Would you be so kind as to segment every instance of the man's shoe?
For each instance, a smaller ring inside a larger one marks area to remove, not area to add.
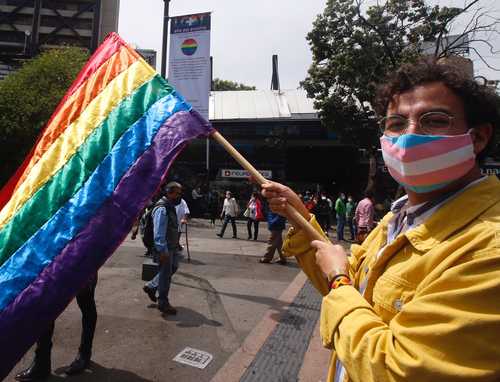
[[[271,262],[271,260],[266,258],[260,258],[259,260],[259,264],[260,263],[270,264]]]
[[[50,360],[47,362],[38,362],[35,359],[29,368],[17,374],[14,378],[18,381],[24,382],[39,381],[44,380],[50,376],[51,374]]]
[[[221,238],[223,237],[222,234],[218,233],[215,235]]]
[[[148,296],[152,302],[156,302],[157,300],[156,296],[156,292],[155,290],[151,288],[146,285],[143,288],[143,290]]]
[[[71,364],[65,371],[66,375],[74,375],[82,373],[82,372],[89,367],[90,363],[90,357],[85,357],[80,354],[79,353],[77,357],[76,358]]]
[[[281,265],[285,265],[287,264],[287,260],[283,259],[281,259],[276,262]]]
[[[159,304],[158,308],[161,312],[167,315],[175,315],[177,314],[177,310],[172,306],[168,303],[160,305]]]

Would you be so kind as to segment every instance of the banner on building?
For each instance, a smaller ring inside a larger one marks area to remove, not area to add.
[[[179,16],[171,18],[170,39],[169,67],[168,80],[187,101],[204,117],[208,120],[209,116],[209,95],[211,82],[210,53],[210,34],[211,24],[210,13],[202,13],[198,14]]]

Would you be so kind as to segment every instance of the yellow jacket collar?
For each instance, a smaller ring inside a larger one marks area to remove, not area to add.
[[[405,235],[409,241],[418,251],[425,252],[429,250],[448,237],[453,233],[470,222],[500,200],[500,182],[496,176],[489,176],[488,178],[471,187],[441,207],[425,222],[414,229],[407,231]],[[382,236],[386,241],[389,221],[395,216],[390,211],[382,220],[379,225],[382,232]]]
[[[480,215],[486,210],[500,200],[500,182],[496,176],[491,176],[486,179],[471,187],[448,202],[441,207],[431,216],[425,222],[414,229],[407,231],[405,235],[412,245],[418,250],[424,252],[429,250],[439,243],[443,241],[453,233],[469,223]]]

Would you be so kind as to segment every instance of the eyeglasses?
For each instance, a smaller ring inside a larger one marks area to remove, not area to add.
[[[428,112],[421,115],[418,121],[418,133],[422,135],[448,135],[452,130],[454,117],[444,112]],[[410,120],[400,115],[391,115],[380,120],[379,125],[381,133],[387,136],[399,136],[406,133],[410,124]]]

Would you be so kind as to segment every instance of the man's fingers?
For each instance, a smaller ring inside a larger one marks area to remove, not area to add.
[[[311,242],[311,246],[317,250],[319,250],[321,246],[322,242],[318,240],[314,240]]]
[[[272,198],[274,199],[269,199],[269,207],[273,210],[282,210],[286,209],[287,203],[285,198]]]

